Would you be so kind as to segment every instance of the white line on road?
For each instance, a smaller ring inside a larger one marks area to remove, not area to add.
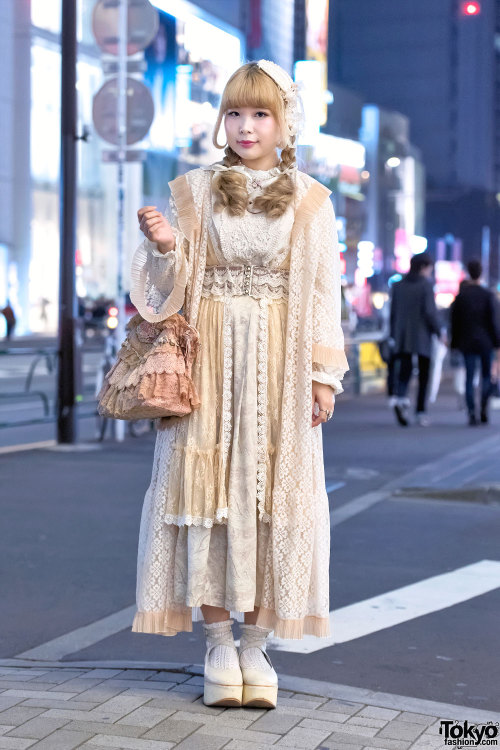
[[[340,643],[344,643],[370,634],[455,605],[500,587],[500,561],[490,560],[483,560],[446,573],[431,577],[410,585],[356,603],[330,612],[330,629],[333,635],[329,638],[318,638],[308,635],[301,640],[273,639],[269,641],[269,649],[299,653],[311,653]]]
[[[365,494],[360,497],[346,503],[341,506],[330,511],[330,526],[331,528],[349,519],[381,501],[387,499],[390,494],[384,489],[377,491],[373,491]]]
[[[135,607],[131,606],[108,617],[66,634],[14,657],[19,658],[60,659],[65,655],[90,646],[105,638],[131,626]],[[406,476],[396,478],[377,491],[373,491],[344,504],[339,508],[334,508],[330,515],[332,528],[382,501],[390,498],[394,489],[409,485],[418,486],[422,483],[418,481],[425,476],[427,486],[435,486],[450,459],[449,453],[439,459],[410,472]],[[454,466],[469,458],[473,452],[482,454],[497,449],[499,436],[495,435],[458,451],[454,455],[453,462]],[[306,636],[302,643],[322,642],[325,644],[311,646],[310,651],[333,645],[326,639],[318,639]],[[290,651],[294,650],[301,641],[290,641]],[[339,627],[337,619],[343,610],[341,609],[335,612],[337,632]],[[20,450],[24,446],[13,446],[13,450]],[[280,648],[282,648],[288,641],[280,641]],[[491,589],[498,587],[500,583],[496,583]],[[10,452],[8,447],[2,451]],[[327,485],[327,492],[332,491]],[[39,444],[32,447],[43,447]],[[336,631],[337,643],[339,635]],[[43,657],[39,654],[48,654]]]
[[[136,610],[136,606],[130,606],[104,618],[40,645],[16,655],[15,658],[50,660],[60,660],[66,655],[89,647],[106,638],[130,627]]]
[[[53,447],[57,445],[57,440],[48,440],[46,441],[42,441],[30,443],[24,443],[10,446],[6,446],[0,447],[0,454],[6,454],[16,452],[38,449],[42,449],[49,448]]]
[[[380,502],[391,498],[395,489],[425,486],[426,488],[438,487],[443,478],[449,477],[463,470],[464,466],[473,465],[479,455],[483,457],[489,453],[496,455],[500,446],[500,435],[494,435],[457,451],[453,455],[450,469],[450,454],[446,454],[440,458],[411,471],[406,475],[397,477],[391,480],[381,488],[367,493],[330,510],[330,524],[331,528],[346,521]]]
[[[330,612],[330,626],[332,634],[331,638],[318,638],[307,635],[301,640],[270,639],[268,648],[296,653],[309,653],[352,640],[455,605],[500,587],[500,561],[483,560],[478,562],[386,593]],[[19,654],[12,658],[51,661],[60,660],[68,654],[87,648],[104,639],[130,627],[136,610],[136,606],[131,606],[109,616]]]
[[[334,482],[329,484],[326,486],[326,490],[327,494],[341,488],[345,486],[346,483],[341,481],[337,481],[339,482]]]

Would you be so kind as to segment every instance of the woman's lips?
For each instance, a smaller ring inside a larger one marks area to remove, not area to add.
[[[238,144],[246,148],[253,146],[257,142],[249,141],[239,141]]]

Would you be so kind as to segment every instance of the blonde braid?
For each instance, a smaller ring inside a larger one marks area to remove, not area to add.
[[[266,187],[262,195],[258,197],[254,200],[254,208],[258,210],[263,210],[269,218],[277,218],[283,215],[294,198],[295,190],[295,181],[289,172],[281,175],[272,183]],[[296,164],[296,157],[295,136],[292,136],[290,145],[288,145],[281,151],[280,163],[279,167],[282,172],[289,167]]]
[[[238,172],[226,171],[215,174],[213,181],[213,192],[216,199],[214,205],[214,211],[221,212],[226,206],[230,215],[235,216],[243,216],[248,204],[248,194],[246,186],[246,179],[244,175]],[[241,163],[240,157],[232,150],[230,146],[225,147],[225,155],[222,162],[227,168],[235,165]]]

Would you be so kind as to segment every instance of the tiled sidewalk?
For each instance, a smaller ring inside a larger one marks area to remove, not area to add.
[[[202,702],[202,667],[171,665],[161,669],[130,667],[105,668],[77,663],[4,666],[17,660],[3,659],[0,665],[0,749],[72,750],[76,748],[122,750],[220,750],[263,750],[276,747],[328,750],[441,750],[446,747],[439,730],[441,719],[482,723],[500,721],[500,714],[451,706],[281,675],[278,705],[275,710],[208,708]]]

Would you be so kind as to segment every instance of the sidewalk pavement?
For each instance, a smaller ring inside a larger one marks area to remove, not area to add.
[[[1,659],[0,664],[0,749],[72,750],[76,748],[124,750],[221,750],[262,750],[280,747],[323,750],[439,750],[446,747],[443,734],[439,733],[441,719],[462,723],[499,725],[500,713],[496,713],[283,675],[279,676],[280,688],[277,709],[207,708],[203,703],[203,667],[198,665],[134,663],[133,667],[125,662],[64,662],[29,662],[18,659]]]

